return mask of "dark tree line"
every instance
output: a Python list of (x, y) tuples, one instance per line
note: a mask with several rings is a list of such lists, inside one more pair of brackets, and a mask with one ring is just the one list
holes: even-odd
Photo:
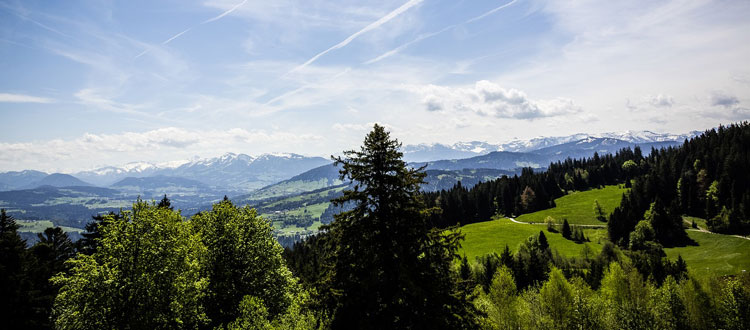
[(19, 227), (12, 216), (7, 215), (3, 208), (0, 213), (0, 319), (3, 323), (2, 327), (8, 329), (52, 329), (53, 322), (50, 318), (50, 314), (59, 286), (49, 282), (52, 276), (69, 268), (64, 262), (75, 255), (75, 247), (67, 235), (60, 227), (50, 228), (38, 234), (38, 242), (29, 248), (25, 240), (21, 239), (17, 231)]
[(598, 155), (584, 159), (569, 159), (550, 164), (546, 171), (536, 172), (529, 168), (523, 169), (522, 174), (479, 183), (469, 189), (458, 182), (453, 188), (424, 194), (427, 205), (442, 210), (431, 216), (431, 224), (443, 228), (488, 220), (494, 215), (512, 216), (554, 207), (554, 200), (569, 191), (596, 188), (604, 185), (621, 184), (632, 188), (623, 198), (621, 204), (609, 217), (608, 227), (610, 239), (621, 246), (627, 246), (630, 233), (635, 229), (635, 225), (646, 216), (646, 211), (651, 210), (650, 219), (658, 242), (665, 245), (684, 244), (687, 238), (682, 222), (682, 214), (706, 218), (711, 231), (726, 233), (747, 233), (750, 228), (750, 171), (745, 170), (750, 166), (750, 124), (740, 123), (707, 131), (702, 135), (685, 142), (682, 146), (650, 151), (645, 157), (639, 147), (623, 149), (614, 154)]
[(522, 174), (479, 183), (471, 188), (464, 187), (460, 182), (450, 189), (437, 192), (425, 193), (425, 198), (430, 206), (438, 207), (443, 211), (432, 216), (432, 223), (439, 228), (459, 224), (466, 224), (488, 220), (495, 214), (510, 216), (537, 211), (555, 206), (554, 200), (569, 191), (582, 190), (620, 183), (627, 183), (632, 178), (640, 175), (638, 167), (623, 166), (623, 164), (639, 164), (645, 160), (640, 149), (637, 147), (633, 150), (627, 148), (612, 154), (600, 156), (596, 153), (589, 159), (568, 159), (550, 164), (546, 171), (536, 172), (530, 168), (523, 168)]
[(744, 234), (750, 231), (750, 171), (746, 171), (750, 166), (750, 124), (745, 122), (707, 131), (700, 136), (687, 141), (680, 147), (655, 150), (638, 165), (636, 170), (639, 174), (634, 178), (632, 188), (623, 198), (620, 206), (616, 208), (609, 218), (609, 236), (612, 241), (624, 246), (628, 244), (629, 235), (635, 228), (637, 223), (645, 218), (651, 222), (657, 241), (663, 245), (682, 244), (686, 238), (683, 228), (682, 214), (705, 218), (711, 231), (723, 233)]

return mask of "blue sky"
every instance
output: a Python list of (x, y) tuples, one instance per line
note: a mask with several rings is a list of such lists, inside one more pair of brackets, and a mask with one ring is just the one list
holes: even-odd
[(479, 140), (499, 143), (517, 138), (645, 129), (677, 133), (750, 119), (750, 1), (456, 1), (420, 0), (376, 1), (267, 1), (245, 0), (195, 1), (0, 1), (0, 119), (0, 171), (27, 169), (70, 171), (137, 161), (163, 162), (232, 152), (253, 154), (283, 152), (325, 156), (358, 146), (373, 122), (382, 123), (406, 144)]

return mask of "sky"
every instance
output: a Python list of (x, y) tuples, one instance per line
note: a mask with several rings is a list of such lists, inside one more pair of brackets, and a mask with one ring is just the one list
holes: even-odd
[(68, 172), (137, 161), (163, 162), (200, 157), (213, 157), (228, 152), (252, 154), (291, 152), (311, 156), (326, 156), (358, 147), (374, 123), (381, 123), (403, 144), (485, 141), (494, 143), (545, 136), (642, 130), (682, 133), (750, 119), (750, 3), (746, 1), (676, 1), (408, 0), (352, 1), (231, 0), (0, 1), (0, 171), (29, 169)]

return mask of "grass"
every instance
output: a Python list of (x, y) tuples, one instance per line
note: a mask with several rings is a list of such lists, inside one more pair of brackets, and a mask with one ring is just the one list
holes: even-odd
[(708, 229), (706, 222), (706, 220), (701, 218), (688, 216), (682, 216), (683, 220), (687, 222), (684, 224), (686, 228), (691, 228), (691, 225), (693, 221), (695, 222), (697, 226), (701, 229)]
[(612, 185), (599, 189), (569, 193), (568, 195), (555, 199), (556, 207), (549, 209), (521, 215), (516, 218), (517, 221), (528, 222), (543, 222), (549, 216), (561, 223), (563, 218), (566, 218), (570, 224), (592, 225), (606, 225), (606, 223), (596, 219), (594, 208), (594, 201), (597, 199), (603, 210), (605, 215), (608, 215), (620, 204), (622, 195), (627, 189)]
[(584, 234), (592, 241), (581, 244), (563, 238), (561, 234), (548, 232), (545, 226), (513, 223), (505, 217), (489, 221), (470, 224), (461, 227), (461, 231), (465, 235), (465, 239), (462, 243), (462, 247), (459, 251), (460, 256), (465, 254), (469, 260), (474, 260), (475, 257), (494, 252), (500, 254), (507, 244), (513, 253), (517, 251), (519, 244), (531, 236), (543, 231), (552, 249), (556, 249), (561, 254), (570, 257), (579, 255), (586, 244), (591, 249), (592, 255), (600, 252), (601, 246), (598, 242), (598, 238), (606, 235), (606, 230), (586, 229)]
[(329, 192), (333, 191), (335, 193), (342, 191), (346, 188), (344, 187), (337, 187), (333, 188), (316, 192), (305, 193), (298, 195), (282, 199), (263, 205), (263, 207), (270, 208), (275, 207), (281, 205), (285, 203), (296, 202), (303, 202), (317, 199), (321, 197), (325, 197), (329, 195)]
[(679, 255), (685, 260), (691, 272), (695, 275), (700, 277), (707, 276), (717, 276), (733, 274), (738, 274), (743, 270), (750, 271), (750, 240), (740, 238), (727, 235), (716, 234), (694, 231), (688, 231), (689, 237), (696, 241), (700, 245), (664, 249), (669, 258), (675, 260)]
[[(16, 222), (19, 226), (18, 232), (42, 233), (46, 229), (51, 227), (55, 227), (52, 221), (48, 220), (16, 220)], [(84, 230), (80, 228), (69, 227), (65, 226), (59, 226), (66, 232), (83, 232)]]

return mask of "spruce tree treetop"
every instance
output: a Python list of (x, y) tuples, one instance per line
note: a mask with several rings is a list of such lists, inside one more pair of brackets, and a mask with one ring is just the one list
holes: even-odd
[(457, 276), (451, 270), (451, 263), (456, 254), (460, 233), (454, 232), (446, 234), (430, 228), (427, 217), (429, 213), (422, 200), (419, 190), (425, 176), (421, 168), (409, 168), (401, 158), (400, 145), (382, 126), (376, 124), (359, 151), (345, 151), (343, 157), (333, 157), (335, 164), (341, 166), (340, 178), (352, 181), (352, 189), (344, 191), (344, 195), (332, 201), (337, 205), (353, 204), (354, 208), (334, 216), (335, 220), (329, 227), (329, 247), (333, 252), (331, 270), (328, 281), (335, 311), (333, 328), (344, 329), (430, 328), (461, 328), (470, 322), (468, 316), (469, 306), (458, 293)]

